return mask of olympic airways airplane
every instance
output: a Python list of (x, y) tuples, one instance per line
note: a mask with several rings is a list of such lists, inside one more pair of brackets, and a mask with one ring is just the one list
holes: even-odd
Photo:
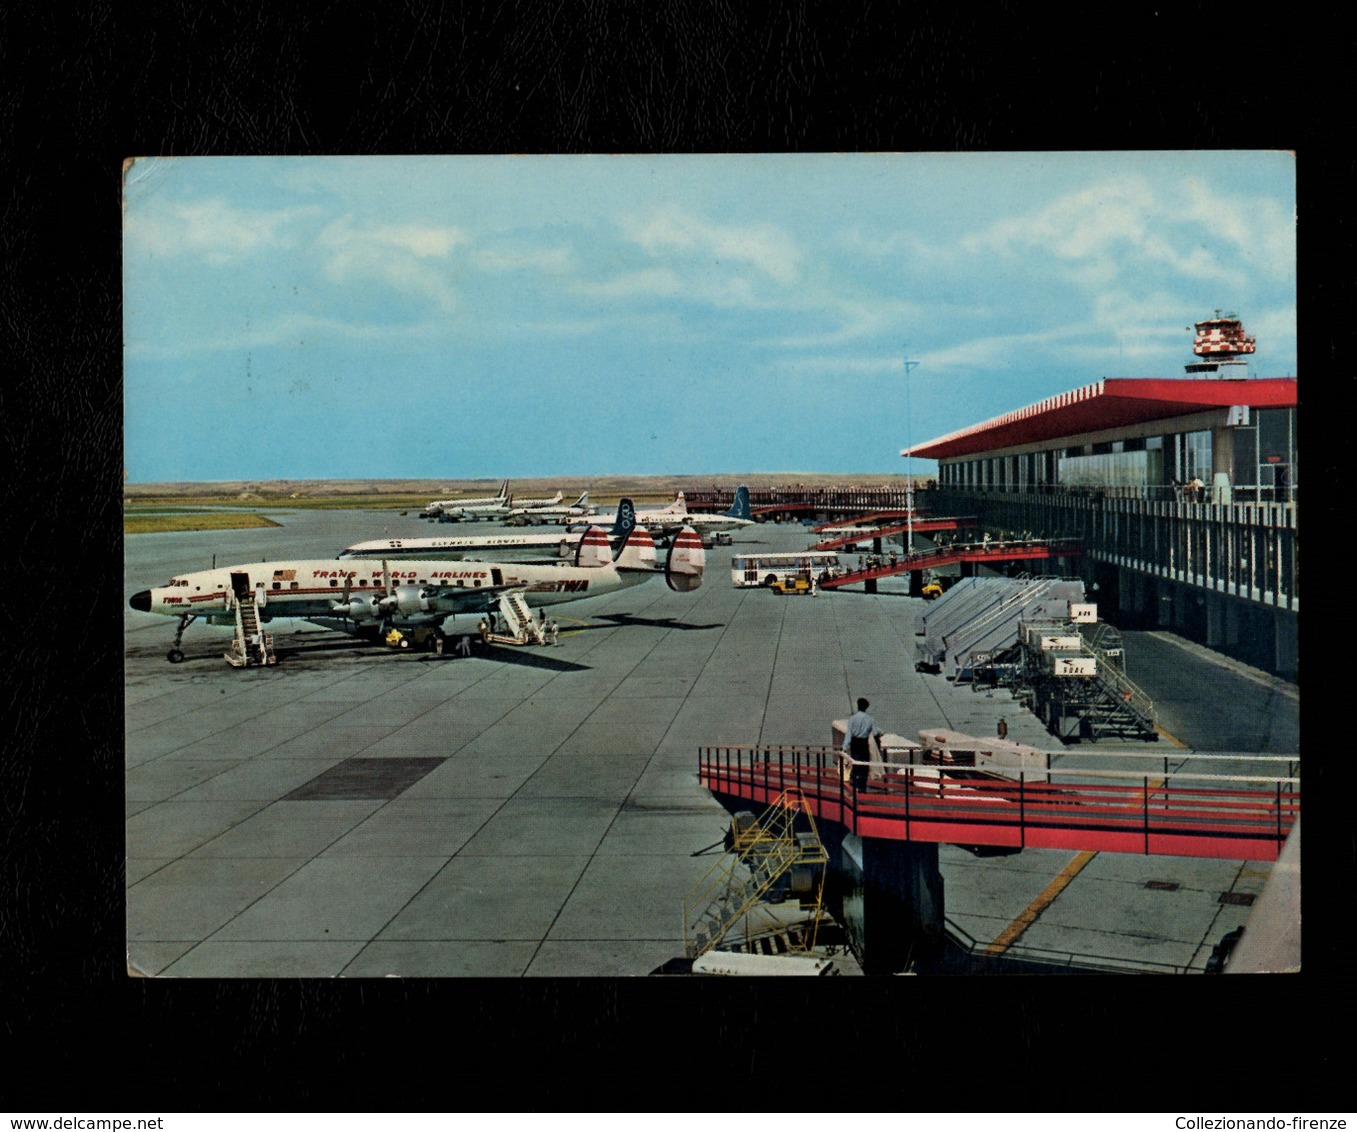
[(501, 601), (535, 607), (573, 601), (634, 586), (662, 575), (671, 589), (685, 593), (700, 587), (706, 556), (696, 531), (681, 531), (660, 562), (653, 538), (640, 526), (629, 534), (615, 556), (606, 531), (592, 527), (580, 540), (573, 562), (531, 563), (405, 559), (392, 563), (381, 557), (251, 563), (177, 575), (162, 586), (139, 591), (129, 599), (131, 609), (179, 618), (179, 627), (166, 659), (175, 664), (185, 659), (179, 647), (185, 628), (198, 617), (213, 625), (239, 626), (238, 607), (252, 607), (261, 623), (281, 618), (293, 618), (379, 641), (394, 628), (404, 633), (422, 629), (439, 639), (455, 633), (477, 633), (479, 619), (500, 609)]
[[(654, 535), (662, 537), (671, 535), (686, 527), (695, 530), (704, 541), (719, 533), (729, 532), (754, 525), (747, 486), (742, 484), (736, 490), (734, 502), (726, 512), (716, 515), (690, 512), (681, 491), (674, 501), (662, 509), (636, 512), (636, 524), (647, 527)], [(573, 524), (568, 529), (573, 530), (577, 527)]]

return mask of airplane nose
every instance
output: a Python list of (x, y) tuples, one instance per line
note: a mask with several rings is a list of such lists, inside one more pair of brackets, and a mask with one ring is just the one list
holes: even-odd
[(151, 595), (149, 589), (135, 593), (129, 600), (129, 604), (132, 609), (144, 612), (150, 612), (151, 604)]

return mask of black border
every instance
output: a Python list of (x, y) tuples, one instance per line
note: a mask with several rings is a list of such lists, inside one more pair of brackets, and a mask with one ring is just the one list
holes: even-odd
[[(1341, 1051), (1309, 1037), (1347, 975), (1341, 917), (1306, 898), (1306, 973), (1294, 979), (827, 980), (793, 991), (734, 980), (177, 983), (123, 975), (121, 784), (121, 441), (119, 167), (127, 156), (187, 154), (812, 151), (1235, 148), (1297, 149), (1302, 198), (1316, 228), (1302, 227), (1302, 369), (1351, 382), (1336, 346), (1352, 284), (1328, 253), (1351, 263), (1349, 130), (1339, 108), (1342, 32), (1281, 17), (1255, 29), (1233, 59), (1202, 40), (1223, 16), (1214, 6), (1129, 4), (1087, 22), (1021, 4), (835, 4), (407, 3), (400, 5), (146, 4), (133, 13), (109, 4), (11, 5), (0, 18), (9, 170), (1, 286), (13, 356), (2, 422), (16, 474), (8, 478), (11, 739), (3, 750), (4, 1028), (20, 1055), (7, 1090), (14, 1109), (112, 1112), (131, 1103), (167, 1111), (651, 1108), (727, 1111), (848, 1108), (1048, 1110), (1083, 1106), (1092, 1080), (1103, 1110), (1165, 1109), (1165, 1075), (1215, 1109), (1283, 1096), (1313, 1109)], [(1307, 893), (1351, 885), (1352, 837), (1337, 836), (1313, 790), (1307, 794)], [(1303, 424), (1312, 481), (1341, 482), (1341, 420), (1310, 411)], [(1341, 703), (1339, 675), (1314, 671), (1332, 628), (1313, 619), (1303, 634), (1308, 700)], [(1338, 507), (1316, 496), (1310, 515), (1343, 528)], [(1316, 546), (1308, 572), (1320, 613), (1324, 568)], [(1328, 403), (1318, 380), (1301, 396), (1307, 408)], [(1306, 710), (1307, 744), (1330, 719)], [(1214, 1073), (1232, 1066), (1228, 1093)]]

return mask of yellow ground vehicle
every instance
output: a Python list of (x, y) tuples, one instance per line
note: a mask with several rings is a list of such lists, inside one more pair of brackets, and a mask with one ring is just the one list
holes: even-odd
[(774, 582), (769, 587), (773, 592), (781, 594), (809, 594), (812, 590), (812, 585), (809, 575), (799, 574), (794, 576), (785, 577)]
[(922, 588), (922, 596), (926, 599), (934, 599), (941, 596), (943, 592), (943, 588), (940, 583), (934, 580), (930, 580)]

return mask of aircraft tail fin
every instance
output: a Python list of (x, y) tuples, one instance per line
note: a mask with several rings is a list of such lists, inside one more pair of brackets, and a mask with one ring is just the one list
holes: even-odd
[(653, 572), (657, 567), (657, 553), (653, 538), (646, 526), (635, 527), (626, 535), (617, 555), (616, 564), (619, 569), (641, 569)]
[(588, 492), (584, 491), (571, 507), (575, 507), (588, 508)]
[(700, 537), (693, 528), (685, 526), (674, 538), (669, 549), (665, 565), (666, 582), (670, 589), (680, 592), (687, 592), (697, 589), (701, 584), (705, 563), (705, 552)]
[(625, 539), (636, 526), (636, 517), (634, 503), (630, 498), (622, 498), (619, 503), (616, 519), (610, 533), (612, 539)]
[(678, 491), (675, 500), (662, 509), (662, 513), (687, 514), (687, 505), (683, 491)]
[(748, 520), (752, 520), (752, 514), (750, 505), (748, 489), (746, 485), (740, 485), (736, 491), (734, 502), (731, 507), (726, 513), (726, 517)]
[(583, 567), (601, 567), (613, 563), (612, 547), (607, 533), (602, 527), (590, 526), (581, 539), (575, 555), (575, 565)]

